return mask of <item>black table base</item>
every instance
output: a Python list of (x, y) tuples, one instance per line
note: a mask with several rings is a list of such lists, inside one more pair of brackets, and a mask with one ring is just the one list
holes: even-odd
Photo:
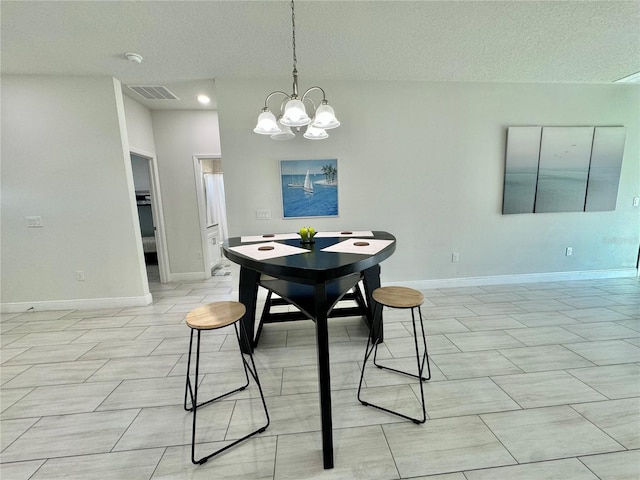
[[(380, 262), (389, 257), (395, 250), (395, 237), (385, 232), (374, 232), (374, 238), (393, 241), (386, 247), (374, 255), (324, 252), (324, 248), (341, 240), (337, 238), (318, 238), (307, 254), (295, 255), (265, 260), (257, 260), (237, 253), (230, 248), (242, 244), (241, 238), (231, 238), (223, 247), (224, 255), (241, 266), (239, 285), (239, 301), (245, 305), (247, 311), (241, 321), (247, 334), (241, 341), (242, 352), (251, 352), (257, 343), (255, 326), (258, 289), (263, 286), (295, 306), (307, 317), (315, 321), (317, 348), (317, 357), (324, 468), (329, 469), (334, 466), (333, 450), (328, 320), (336, 304), (362, 280), (364, 291), (356, 301), (364, 306), (360, 311), (368, 326), (377, 330), (372, 332), (377, 342), (382, 341), (382, 314), (381, 309), (374, 312), (371, 293), (380, 286)], [(300, 241), (289, 240), (282, 242), (291, 245), (299, 245)], [(271, 277), (261, 282), (262, 274)]]

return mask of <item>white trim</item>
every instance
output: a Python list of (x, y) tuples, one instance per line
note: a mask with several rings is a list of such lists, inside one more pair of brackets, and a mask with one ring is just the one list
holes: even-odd
[(156, 235), (156, 248), (160, 278), (161, 283), (168, 283), (170, 280), (170, 271), (169, 258), (166, 241), (166, 232), (164, 222), (164, 216), (162, 202), (161, 190), (156, 156), (152, 153), (135, 148), (130, 148), (130, 152), (138, 156), (148, 160), (148, 165), (150, 185), (150, 192), (152, 204), (152, 212)]
[[(210, 262), (208, 260), (208, 247), (206, 231), (206, 210), (204, 202), (203, 174), (202, 167), (200, 160), (201, 156), (194, 155), (192, 156), (193, 164), (194, 180), (197, 199), (199, 226), (201, 241), (201, 255), (203, 266), (203, 273), (205, 279), (210, 278), (211, 273), (207, 266)], [(207, 277), (207, 270), (209, 270)]]
[(631, 277), (637, 276), (639, 270), (635, 268), (629, 268), (625, 269), (598, 270), (588, 271), (556, 272), (525, 274), (456, 278), (410, 281), (406, 282), (385, 282), (385, 285), (392, 286), (404, 286), (421, 290), (426, 289), (491, 285), (565, 281)]
[(185, 273), (171, 273), (169, 280), (171, 282), (187, 282), (194, 281), (205, 280), (211, 277), (211, 272), (207, 277), (205, 272), (187, 272)]
[(4, 303), (0, 304), (0, 311), (3, 313), (18, 313), (25, 312), (30, 309), (37, 311), (68, 310), (91, 310), (111, 308), (116, 308), (133, 307), (151, 305), (153, 296), (149, 293), (143, 296), (84, 299), (58, 300), (44, 301), (24, 302)]
[(198, 213), (201, 237), (202, 257), (203, 265), (204, 279), (211, 278), (211, 262), (209, 256), (209, 249), (207, 231), (205, 196), (203, 184), (203, 173), (201, 160), (208, 159), (220, 159), (221, 155), (217, 154), (209, 155), (193, 155), (194, 179), (197, 198)]
[[(418, 289), (425, 289), (490, 285), (564, 281), (618, 278), (634, 277), (638, 275), (638, 269), (634, 268), (621, 269), (565, 272), (554, 272), (531, 274), (508, 275), (441, 279), (398, 282), (384, 282), (384, 286), (400, 285)], [(151, 305), (153, 296), (149, 293), (143, 296), (87, 299), (62, 300), (4, 303), (0, 303), (0, 313), (22, 313), (32, 308), (37, 311), (64, 310), (92, 310), (106, 308), (121, 308)], [(204, 272), (172, 273), (170, 282), (192, 281), (204, 280)], [(259, 289), (258, 297), (263, 298), (265, 292)], [(233, 293), (237, 293), (235, 287)]]

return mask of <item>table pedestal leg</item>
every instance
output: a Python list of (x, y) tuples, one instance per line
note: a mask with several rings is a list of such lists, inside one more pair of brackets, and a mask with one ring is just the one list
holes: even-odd
[(322, 432), (323, 456), (324, 469), (329, 469), (334, 467), (333, 454), (332, 421), (331, 398), (331, 392), (329, 350), (329, 345), (327, 319), (327, 315), (326, 284), (318, 284), (315, 289), (316, 319), (316, 329), (319, 385)]
[(382, 342), (383, 338), (382, 308), (378, 309), (374, 308), (374, 301), (372, 296), (372, 292), (381, 286), (380, 279), (381, 268), (378, 264), (363, 271), (364, 294), (366, 298), (369, 311), (369, 314), (368, 318), (371, 318), (371, 324), (367, 326), (371, 329), (375, 329), (373, 339)]
[(245, 305), (246, 311), (241, 321), (247, 336), (242, 335), (241, 348), (243, 353), (249, 353), (253, 351), (253, 344), (256, 304), (260, 273), (241, 266), (239, 278), (239, 302)]

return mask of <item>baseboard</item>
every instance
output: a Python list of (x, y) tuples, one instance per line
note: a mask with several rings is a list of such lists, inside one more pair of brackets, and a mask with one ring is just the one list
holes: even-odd
[(169, 282), (184, 282), (204, 280), (207, 279), (205, 272), (188, 272), (184, 273), (169, 273)]
[(385, 285), (392, 286), (405, 286), (421, 290), (440, 288), (463, 287), (490, 285), (529, 283), (563, 281), (634, 277), (638, 277), (638, 269), (634, 268), (629, 268), (625, 269), (597, 270), (588, 271), (554, 272), (527, 274), (502, 275), (494, 276), (472, 277), (424, 280), (401, 282), (384, 282)]
[(153, 296), (149, 293), (143, 296), (85, 299), (61, 300), (26, 302), (4, 303), (0, 304), (0, 312), (5, 313), (19, 313), (29, 311), (74, 310), (90, 310), (112, 308), (121, 308), (151, 305)]
[[(493, 285), (527, 283), (600, 279), (615, 278), (636, 277), (640, 276), (640, 271), (635, 268), (621, 269), (542, 273), (440, 279), (396, 282), (382, 282), (390, 287), (394, 285), (411, 287), (417, 289), (426, 289)], [(91, 310), (107, 308), (120, 308), (151, 305), (153, 296), (149, 293), (143, 296), (86, 299), (61, 300), (5, 303), (0, 303), (0, 313), (20, 313), (31, 309), (37, 311), (60, 310)], [(171, 274), (171, 282), (202, 280), (204, 276), (203, 272)], [(258, 298), (266, 297), (266, 290), (259, 289)], [(237, 294), (236, 286), (233, 292)]]

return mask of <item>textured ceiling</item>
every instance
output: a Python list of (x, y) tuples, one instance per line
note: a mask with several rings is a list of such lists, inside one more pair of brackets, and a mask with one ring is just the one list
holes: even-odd
[[(298, 67), (302, 84), (324, 80), (391, 80), (489, 82), (555, 82), (608, 83), (640, 70), (640, 1), (297, 1), (296, 8)], [(173, 104), (174, 108), (193, 108), (193, 96), (202, 90), (213, 94), (213, 78), (288, 78), (292, 69), (290, 3), (286, 1), (4, 1), (0, 2), (1, 26), (1, 69), (3, 74), (113, 75), (125, 84), (164, 84), (184, 100)], [(137, 52), (145, 58), (142, 64), (134, 64), (123, 59), (126, 52)], [(141, 102), (152, 108), (162, 108), (163, 101)]]

